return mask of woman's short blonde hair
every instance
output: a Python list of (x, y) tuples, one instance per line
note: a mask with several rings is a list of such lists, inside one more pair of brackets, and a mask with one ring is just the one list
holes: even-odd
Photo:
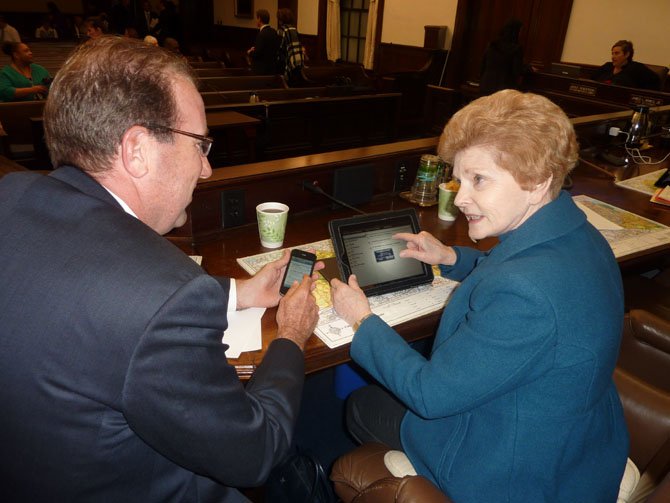
[(550, 188), (551, 199), (557, 197), (566, 176), (575, 165), (578, 158), (578, 146), (574, 129), (569, 119), (559, 107), (543, 96), (511, 90), (503, 90), (491, 95), (477, 99), (456, 113), (448, 122), (440, 139), (438, 153), (446, 161), (452, 164), (457, 153), (472, 147), (484, 147), (491, 152), (497, 165), (509, 172), (523, 189), (529, 190), (553, 176)]

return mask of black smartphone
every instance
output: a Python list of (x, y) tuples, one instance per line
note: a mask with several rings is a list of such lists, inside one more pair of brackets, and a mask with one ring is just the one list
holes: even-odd
[(316, 259), (316, 255), (312, 253), (296, 249), (291, 251), (291, 257), (284, 274), (280, 289), (280, 293), (284, 295), (295, 281), (301, 282), (304, 275), (311, 276)]

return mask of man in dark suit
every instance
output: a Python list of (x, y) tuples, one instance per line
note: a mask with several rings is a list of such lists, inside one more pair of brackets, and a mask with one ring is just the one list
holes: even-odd
[[(311, 292), (314, 278), (305, 277), (280, 300), (279, 285), (289, 254), (245, 281), (212, 277), (161, 235), (186, 221), (185, 211), (197, 181), (212, 174), (206, 156), (210, 147), (203, 104), (186, 63), (168, 52), (131, 39), (104, 37), (82, 44), (59, 72), (44, 112), (45, 132), (55, 170), (48, 176), (35, 173), (9, 174), (0, 181), (0, 285), (0, 398), (4, 410), (0, 417), (0, 491), (4, 502), (53, 501), (183, 502), (247, 501), (233, 488), (259, 485), (290, 448), (304, 378), (303, 348), (316, 323), (318, 310)], [(225, 358), (227, 311), (253, 306), (275, 306), (279, 301), (277, 338), (245, 388)]]
[(142, 38), (147, 35), (150, 35), (153, 31), (155, 27), (158, 22), (158, 17), (155, 11), (153, 11), (151, 6), (151, 2), (146, 0), (142, 2), (142, 11), (138, 18), (138, 32)]
[(269, 25), (270, 15), (268, 11), (264, 9), (260, 9), (256, 11), (257, 25), (259, 29), (254, 46), (250, 48), (247, 52), (251, 60), (251, 66), (253, 74), (264, 75), (272, 75), (277, 73), (277, 56), (280, 40), (275, 29)]

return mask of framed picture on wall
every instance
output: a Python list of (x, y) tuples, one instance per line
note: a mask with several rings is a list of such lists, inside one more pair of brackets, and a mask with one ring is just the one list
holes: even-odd
[(235, 17), (246, 18), (254, 18), (253, 9), (253, 0), (235, 0), (235, 14), (234, 12)]

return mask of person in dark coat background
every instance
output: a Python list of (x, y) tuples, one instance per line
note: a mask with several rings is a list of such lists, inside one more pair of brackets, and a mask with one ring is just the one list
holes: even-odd
[(519, 36), (522, 26), (522, 22), (516, 19), (510, 19), (502, 28), (497, 38), (489, 44), (483, 56), (480, 80), (480, 95), (488, 95), (503, 89), (519, 89), (524, 68), (523, 61), (523, 50), (519, 42)]
[(269, 25), (270, 19), (270, 13), (265, 9), (260, 9), (256, 11), (257, 25), (259, 29), (254, 46), (250, 48), (247, 52), (251, 61), (251, 68), (253, 73), (259, 75), (271, 75), (275, 74), (277, 70), (276, 66), (278, 49), (281, 41), (275, 29)]

